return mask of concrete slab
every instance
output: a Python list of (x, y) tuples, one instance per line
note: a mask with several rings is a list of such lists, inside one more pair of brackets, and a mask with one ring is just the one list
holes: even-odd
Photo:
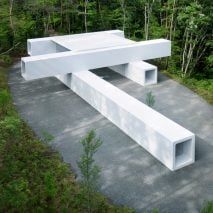
[(150, 86), (145, 88), (137, 84), (106, 68), (100, 72), (99, 70), (93, 71), (97, 74), (139, 100), (145, 101), (145, 94), (151, 90), (156, 97), (155, 109), (196, 134), (196, 162), (192, 165), (179, 170), (173, 173), (101, 115), (87, 103), (62, 84), (55, 78), (48, 78), (27, 82), (21, 77), (20, 65), (18, 64), (11, 69), (9, 82), (15, 105), (23, 118), (27, 121), (37, 134), (41, 136), (41, 131), (47, 131), (52, 134), (55, 138), (53, 145), (62, 155), (64, 160), (72, 165), (74, 171), (79, 174), (76, 162), (79, 158), (81, 154), (81, 146), (78, 142), (89, 129), (95, 128), (97, 133), (104, 142), (97, 153), (96, 156), (97, 163), (102, 167), (99, 190), (111, 199), (114, 203), (118, 204), (127, 205), (134, 208), (139, 212), (155, 208), (159, 208), (160, 212), (171, 212), (175, 213), (190, 212), (199, 212), (204, 200), (213, 199), (213, 139), (213, 107), (208, 104), (201, 98), (191, 91), (172, 80), (162, 75), (159, 75), (159, 84)]

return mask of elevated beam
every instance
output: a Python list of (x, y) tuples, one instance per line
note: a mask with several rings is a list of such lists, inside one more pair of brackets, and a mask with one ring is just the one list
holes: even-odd
[(190, 164), (194, 162), (195, 150), (195, 138), (194, 134), (171, 120), (167, 118), (141, 102), (122, 91), (89, 71), (84, 71), (62, 76), (58, 76), (58, 78), (103, 115), (139, 144), (171, 170), (174, 171)]
[(144, 60), (163, 57), (170, 56), (171, 52), (171, 42), (167, 40), (163, 39), (154, 40), (132, 43), (134, 44), (120, 46), (93, 50), (81, 51), (72, 51), (56, 53), (36, 56), (22, 58), (22, 76), (27, 80), (35, 79), (69, 73), (78, 72), (84, 70), (86, 70), (123, 64), (135, 61)]
[(146, 62), (141, 61), (137, 61), (135, 62), (131, 62), (127, 64), (118, 65), (109, 67), (109, 68), (118, 73), (143, 86), (145, 86), (155, 84), (157, 83), (157, 67)]
[(105, 33), (115, 35), (124, 38), (124, 32), (120, 30), (110, 30), (108, 31), (103, 31), (97, 32), (85, 33), (69, 35), (58, 36), (41, 38), (32, 39), (28, 39), (27, 42), (27, 47), (28, 55), (32, 56), (48, 54), (53, 53), (68, 51), (70, 51), (70, 50), (62, 46), (55, 42), (54, 43), (54, 39), (58, 39), (63, 38), (63, 40), (68, 40), (73, 39), (86, 37), (92, 35), (97, 35)]

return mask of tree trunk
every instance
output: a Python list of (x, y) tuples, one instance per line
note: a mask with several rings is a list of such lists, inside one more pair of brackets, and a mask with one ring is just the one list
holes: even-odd
[(88, 31), (87, 26), (87, 8), (88, 0), (85, 0), (84, 3), (84, 18), (85, 32), (87, 32)]
[(13, 7), (14, 0), (10, 0), (9, 10), (10, 24), (11, 30), (12, 28), (13, 35), (15, 35), (15, 33), (13, 21), (12, 15)]
[(126, 22), (125, 24), (126, 20), (126, 16), (125, 5), (125, 0), (120, 0), (120, 4), (122, 9), (123, 15), (123, 31), (125, 31), (125, 26)]

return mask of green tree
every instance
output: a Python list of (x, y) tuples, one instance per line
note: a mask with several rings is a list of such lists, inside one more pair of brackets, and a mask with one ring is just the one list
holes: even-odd
[(94, 194), (96, 187), (98, 176), (99, 178), (100, 168), (95, 164), (94, 155), (100, 146), (101, 146), (102, 142), (99, 138), (96, 138), (96, 135), (94, 130), (90, 130), (87, 134), (80, 142), (82, 144), (83, 148), (83, 153), (79, 162), (78, 161), (78, 166), (80, 169), (82, 176), (83, 194), (87, 197), (85, 197), (87, 212), (91, 212), (94, 205)]
[(178, 14), (178, 20), (180, 27), (180, 29), (184, 29), (183, 42), (183, 49), (181, 57), (181, 68), (182, 76), (184, 76), (191, 75), (195, 67), (204, 53), (206, 49), (206, 45), (205, 40), (207, 37), (207, 29), (209, 21), (209, 17), (206, 16), (202, 11), (202, 6), (196, 2), (193, 2)]

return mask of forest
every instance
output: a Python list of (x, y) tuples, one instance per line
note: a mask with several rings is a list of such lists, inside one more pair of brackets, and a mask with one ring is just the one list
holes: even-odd
[(0, 17), (0, 49), (1, 55), (12, 48), (13, 52), (22, 50), (25, 51), (26, 39), (30, 38), (48, 36), (62, 34), (68, 34), (106, 30), (115, 29), (122, 29), (129, 38), (136, 40), (144, 40), (158, 38), (166, 38), (173, 41), (173, 50), (172, 57), (164, 62), (165, 67), (180, 73), (183, 76), (199, 75), (203, 77), (212, 77), (212, 69), (213, 57), (211, 54), (213, 44), (212, 41), (212, 0), (206, 0), (199, 1), (177, 0), (113, 0), (109, 1), (103, 0), (80, 1), (70, 0), (1, 0), (0, 6), (1, 10)]
[(10, 0), (0, 0), (0, 56), (1, 60), (10, 62), (10, 56), (22, 55), (26, 54), (26, 40), (30, 38), (87, 32), (115, 29), (119, 29), (124, 30), (126, 37), (139, 41), (144, 40), (158, 38), (165, 38), (172, 41), (172, 56), (155, 62), (168, 74), (184, 83), (212, 103), (212, 97), (213, 87), (212, 83), (213, 69), (213, 58), (212, 51), (213, 47), (212, 34), (213, 25), (212, 10), (213, 2), (210, 0), (195, 0), (193, 1), (183, 0), (104, 0)]

